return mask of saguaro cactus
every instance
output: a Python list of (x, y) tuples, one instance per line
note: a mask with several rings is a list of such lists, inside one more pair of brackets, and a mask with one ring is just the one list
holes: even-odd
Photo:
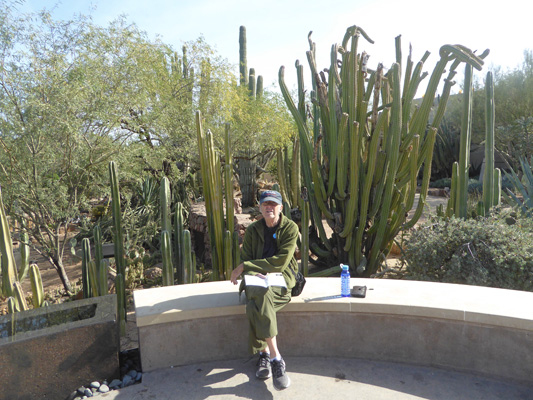
[(248, 86), (248, 79), (247, 58), (246, 35), (246, 30), (245, 26), (240, 26), (239, 37), (239, 56), (240, 64), (239, 62), (240, 80), (240, 86)]
[[(332, 266), (342, 263), (349, 264), (352, 271), (359, 276), (370, 276), (378, 270), (389, 252), (395, 237), (399, 231), (408, 229), (414, 225), (422, 213), (429, 183), (431, 163), (437, 128), (441, 122), (457, 66), (463, 61), (481, 70), (482, 60), (464, 47), (445, 45), (440, 50), (440, 58), (431, 75), (423, 100), (417, 110), (412, 107), (418, 87), (425, 76), (422, 72), (423, 64), (430, 53), (426, 53), (414, 69), (410, 53), (404, 66), (402, 62), (400, 37), (396, 38), (396, 61), (386, 74), (380, 65), (375, 71), (368, 68), (368, 54), (358, 52), (360, 36), (373, 43), (361, 27), (353, 26), (348, 28), (341, 44), (332, 46), (328, 75), (317, 70), (315, 58), (315, 46), (309, 37), (310, 49), (307, 53), (313, 85), (312, 100), (315, 107), (313, 133), (309, 131), (301, 105), (303, 95), (296, 107), (284, 82), (284, 66), (279, 69), (279, 80), (281, 91), (298, 127), (303, 184), (308, 190), (312, 231), (310, 248), (323, 262)], [(431, 122), (430, 115), (440, 81), (446, 69), (448, 73), (438, 107)], [(418, 175), (423, 169), (419, 203), (412, 218), (407, 221), (407, 212), (413, 207)], [(328, 237), (322, 224), (324, 218), (334, 234)], [(296, 62), (297, 74), (301, 76), (301, 65)]]

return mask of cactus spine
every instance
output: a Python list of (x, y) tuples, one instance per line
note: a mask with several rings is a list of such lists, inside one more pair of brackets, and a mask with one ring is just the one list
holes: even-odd
[(2, 199), (1, 188), (0, 189), (0, 258), (2, 277), (2, 290), (4, 295), (8, 297), (13, 295), (13, 286), (17, 280), (17, 272), (13, 250), (13, 246), (9, 228), (8, 220), (5, 211)]
[[(372, 72), (367, 65), (367, 54), (358, 52), (360, 36), (373, 43), (361, 28), (354, 26), (348, 28), (341, 45), (332, 45), (328, 76), (323, 72), (319, 73), (315, 63), (315, 46), (309, 37), (310, 49), (307, 53), (313, 85), (311, 98), (315, 107), (313, 133), (309, 132), (300, 104), (295, 105), (284, 82), (284, 66), (279, 70), (279, 82), (282, 93), (299, 131), (302, 176), (304, 186), (308, 188), (311, 227), (318, 230), (309, 246), (310, 250), (330, 266), (346, 262), (357, 275), (370, 276), (377, 271), (388, 254), (397, 233), (413, 226), (421, 215), (429, 183), (431, 162), (436, 132), (442, 118), (451, 83), (445, 85), (441, 102), (434, 118), (430, 122), (430, 114), (439, 84), (447, 68), (450, 82), (460, 62), (470, 63), (479, 70), (484, 62), (463, 46), (442, 46), (440, 53), (441, 59), (434, 68), (421, 104), (417, 112), (411, 112), (414, 96), (423, 77), (422, 66), (428, 54), (414, 67), (409, 53), (406, 69), (402, 64), (400, 37), (396, 38), (396, 61), (384, 76), (382, 67)], [(413, 217), (407, 221), (407, 212), (414, 203), (418, 174), (423, 171), (420, 201)], [(333, 229), (332, 238), (327, 237), (321, 224), (323, 217)], [(297, 73), (300, 77), (300, 64), (296, 62)], [(405, 74), (402, 83), (402, 70)]]

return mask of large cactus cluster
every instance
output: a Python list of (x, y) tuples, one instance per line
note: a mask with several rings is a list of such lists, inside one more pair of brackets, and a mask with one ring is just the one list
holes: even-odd
[[(331, 49), (331, 62), (328, 70), (318, 71), (315, 60), (315, 46), (309, 34), (310, 49), (307, 53), (312, 79), (311, 98), (313, 122), (308, 124), (306, 113), (296, 106), (284, 82), (284, 66), (279, 69), (279, 82), (283, 96), (298, 126), (303, 184), (308, 190), (312, 224), (310, 243), (310, 250), (329, 266), (347, 263), (358, 276), (370, 276), (378, 270), (389, 252), (395, 237), (400, 231), (412, 227), (420, 217), (425, 203), (436, 131), (442, 119), (457, 66), (463, 61), (481, 70), (482, 59), (463, 46), (444, 45), (440, 50), (440, 58), (431, 75), (420, 106), (416, 108), (414, 99), (421, 83), (428, 73), (421, 72), (428, 53), (415, 65), (409, 52), (406, 63), (402, 64), (401, 39), (396, 37), (396, 61), (386, 72), (381, 64), (373, 71), (367, 67), (368, 55), (358, 49), (361, 36), (371, 43), (369, 36), (358, 26), (348, 28), (341, 44), (334, 44)], [(302, 67), (297, 61), (299, 105), (305, 103)], [(431, 121), (430, 117), (439, 84), (447, 69), (447, 74), (438, 106)], [(410, 220), (406, 217), (414, 204), (417, 190), (421, 193), (418, 205)], [(332, 235), (327, 235), (323, 220), (331, 227)], [(421, 169), (423, 170), (420, 189), (418, 185)]]
[[(208, 129), (205, 134), (202, 125), (201, 111), (196, 111), (196, 118), (197, 136), (199, 152), (203, 191), (205, 200), (213, 270), (213, 279), (218, 280), (229, 279), (233, 268), (240, 263), (239, 258), (239, 247), (238, 232), (234, 230), (233, 199), (233, 187), (232, 176), (233, 166), (229, 140), (229, 129), (226, 125), (225, 146), (225, 165), (224, 169), (225, 183), (225, 192), (222, 180), (223, 173), (219, 156), (216, 152), (212, 134)], [(224, 205), (223, 193), (225, 193), (226, 207)], [(226, 220), (224, 213), (224, 207), (226, 210)]]

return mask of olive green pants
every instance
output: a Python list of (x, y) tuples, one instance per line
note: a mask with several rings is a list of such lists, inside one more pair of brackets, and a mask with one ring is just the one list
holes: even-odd
[(246, 306), (246, 312), (249, 322), (249, 350), (252, 355), (264, 349), (267, 345), (265, 339), (277, 336), (278, 333), (276, 313), (291, 301), (291, 293), (286, 288), (278, 287), (273, 287), (265, 288), (258, 286), (247, 286), (245, 289), (247, 301)]

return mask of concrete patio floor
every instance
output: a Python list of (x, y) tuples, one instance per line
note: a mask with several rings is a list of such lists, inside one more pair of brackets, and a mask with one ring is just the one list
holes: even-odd
[(387, 399), (402, 400), (422, 399), (441, 400), (498, 400), (533, 399), (533, 387), (510, 382), (434, 368), (421, 367), (403, 364), (352, 359), (329, 358), (287, 357), (287, 370), (292, 382), (291, 386), (283, 391), (275, 391), (271, 379), (262, 381), (255, 379), (255, 359), (232, 360), (191, 365), (157, 370), (144, 374), (142, 383), (98, 396), (106, 400), (149, 400), (251, 399), (256, 400), (273, 399), (308, 400), (320, 399), (369, 400), (383, 400)]

